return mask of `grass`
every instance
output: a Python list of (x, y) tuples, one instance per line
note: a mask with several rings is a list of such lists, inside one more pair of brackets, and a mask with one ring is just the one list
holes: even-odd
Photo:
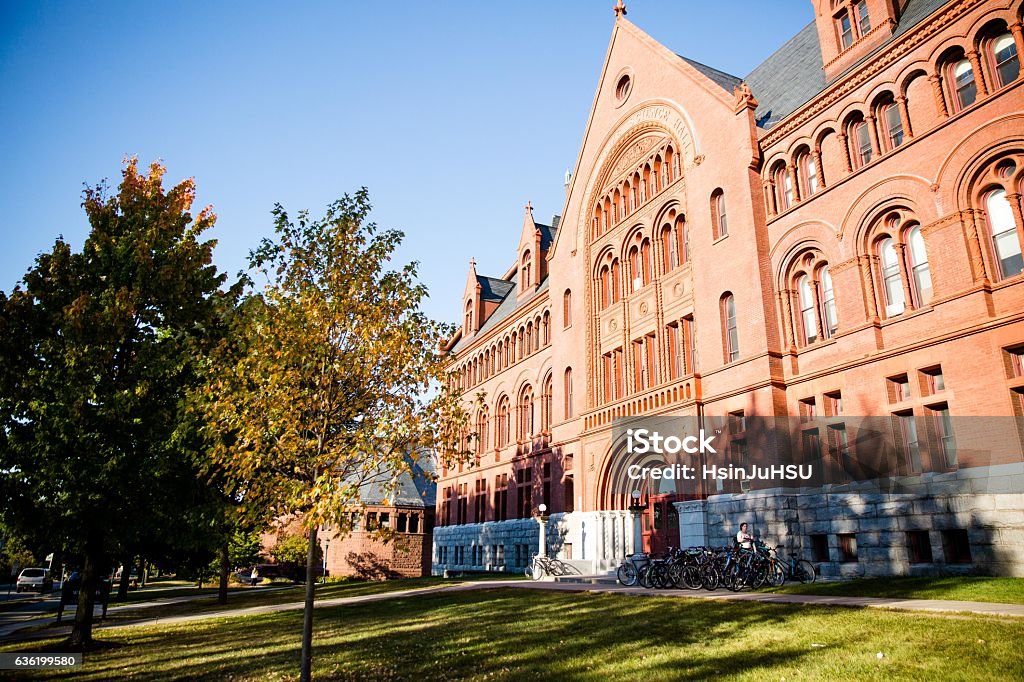
[[(976, 616), (945, 616), (857, 609), (596, 594), (493, 589), (484, 591), (409, 596), (382, 602), (325, 608), (315, 614), (314, 677), (335, 680), (564, 680), (653, 679), (703, 680), (713, 677), (755, 681), (787, 679), (915, 680), (1022, 679), (1024, 668), (1018, 645), (1024, 635), (1024, 619), (999, 619)], [(85, 666), (74, 671), (34, 672), (34, 679), (115, 680), (296, 680), (302, 613), (289, 612), (246, 618), (218, 619), (178, 625), (103, 631), (109, 648), (86, 656)], [(45, 643), (30, 645), (38, 651)]]
[(837, 582), (818, 582), (807, 585), (787, 583), (784, 587), (767, 591), (796, 594), (861, 597), (876, 597), (906, 599), (934, 599), (1024, 604), (1024, 578), (984, 577), (889, 577), (885, 578), (866, 578)]

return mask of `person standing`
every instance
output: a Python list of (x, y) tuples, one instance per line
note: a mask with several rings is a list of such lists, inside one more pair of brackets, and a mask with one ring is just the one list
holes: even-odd
[(259, 576), (258, 567), (254, 566), (251, 572), (250, 578), (251, 586), (254, 587), (256, 586), (259, 580)]
[(738, 546), (744, 549), (752, 549), (753, 536), (748, 532), (748, 523), (744, 522), (740, 524), (740, 528), (736, 535), (736, 542)]

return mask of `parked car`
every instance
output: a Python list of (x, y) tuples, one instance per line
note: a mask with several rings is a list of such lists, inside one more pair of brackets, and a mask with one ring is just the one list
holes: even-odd
[(52, 591), (53, 587), (53, 581), (50, 574), (50, 570), (45, 568), (34, 567), (23, 569), (19, 575), (16, 582), (16, 591), (19, 593), (23, 591), (38, 591), (42, 593)]

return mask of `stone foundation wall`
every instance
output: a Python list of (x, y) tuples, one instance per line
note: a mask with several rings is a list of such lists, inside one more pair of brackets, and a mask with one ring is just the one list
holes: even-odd
[(435, 527), (434, 531), (433, 564), (432, 574), (439, 575), (446, 571), (484, 571), (522, 573), (531, 555), (537, 553), (539, 545), (539, 529), (537, 520), (531, 518), (503, 521)]

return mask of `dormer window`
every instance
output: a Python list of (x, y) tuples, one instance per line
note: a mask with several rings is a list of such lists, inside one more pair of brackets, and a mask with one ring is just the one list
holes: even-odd
[(840, 51), (848, 49), (859, 39), (864, 37), (871, 29), (871, 23), (866, 0), (859, 0), (850, 4), (846, 4), (841, 11), (834, 15), (837, 33), (839, 37)]
[(521, 269), (521, 290), (524, 291), (532, 284), (531, 273), (532, 275), (532, 258), (530, 250), (527, 250), (523, 253)]
[(865, 0), (860, 0), (859, 2), (855, 2), (854, 5), (857, 17), (858, 27), (859, 33), (862, 38), (865, 35), (871, 30), (870, 19), (868, 12), (867, 4)]
[(844, 10), (837, 16), (837, 24), (840, 35), (842, 47), (844, 50), (852, 46), (854, 39), (854, 33), (851, 18), (848, 12)]

